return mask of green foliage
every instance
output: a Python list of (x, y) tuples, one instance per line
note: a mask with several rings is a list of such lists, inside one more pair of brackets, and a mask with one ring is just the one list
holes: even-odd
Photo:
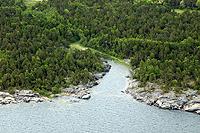
[[(43, 2), (36, 4), (31, 8), (26, 9), (22, 0), (16, 2), (9, 0), (2, 0), (0, 3), (0, 20), (1, 24), (0, 33), (0, 90), (7, 90), (11, 93), (13, 93), (15, 89), (31, 89), (38, 92), (43, 95), (48, 96), (52, 93), (60, 93), (62, 87), (65, 87), (71, 84), (87, 83), (95, 78), (92, 75), (92, 73), (103, 71), (103, 66), (102, 62), (97, 55), (88, 50), (82, 51), (69, 48), (69, 44), (79, 39), (79, 34), (76, 29), (73, 28), (71, 23), (58, 13), (55, 7), (51, 7), (45, 2)], [(47, 8), (42, 8), (43, 6)]]
[[(44, 95), (48, 95), (52, 92), (59, 93), (61, 88), (73, 84), (86, 83), (93, 80), (92, 73), (103, 71), (102, 63), (96, 54), (89, 50), (77, 50), (68, 47), (72, 42), (81, 41), (84, 45), (101, 51), (119, 58), (130, 58), (132, 67), (135, 71), (135, 77), (144, 82), (148, 81), (162, 83), (165, 89), (170, 88), (179, 88), (178, 90), (189, 87), (196, 89), (200, 89), (200, 50), (199, 52), (200, 44), (200, 12), (196, 7), (199, 1), (193, 0), (169, 0), (165, 1), (159, 0), (150, 1), (110, 0), (97, 1), (95, 0), (51, 0), (35, 3), (27, 8), (23, 1), (5, 0), (0, 0), (0, 21), (1, 25), (0, 32), (0, 90), (6, 90), (16, 88), (21, 88), (32, 89)], [(179, 13), (176, 11), (184, 11)]]
[[(138, 2), (130, 1), (126, 0), (122, 1), (117, 0), (109, 1), (106, 0), (102, 1), (88, 1), (84, 0), (75, 2), (71, 1), (67, 3), (59, 0), (49, 0), (48, 2), (51, 6), (56, 7), (63, 16), (68, 19), (77, 27), (81, 30), (84, 37), (84, 42), (86, 46), (99, 50), (120, 58), (131, 58), (131, 65), (134, 70), (135, 68), (135, 77), (143, 82), (149, 81), (164, 84), (166, 90), (174, 88), (174, 87), (180, 89), (189, 87), (195, 89), (199, 88), (199, 77), (200, 71), (199, 48), (200, 42), (199, 38), (200, 32), (200, 22), (199, 24), (200, 15), (199, 11), (195, 9), (196, 0), (185, 0), (182, 2), (179, 0), (175, 0), (147, 2), (142, 1)], [(183, 4), (182, 10), (185, 11), (181, 13), (178, 13), (173, 9), (181, 7), (181, 4)], [(194, 8), (194, 10), (185, 10), (185, 7)], [(67, 16), (64, 12), (64, 9), (68, 9)]]
[(200, 0), (197, 0), (196, 4), (199, 9), (200, 7)]

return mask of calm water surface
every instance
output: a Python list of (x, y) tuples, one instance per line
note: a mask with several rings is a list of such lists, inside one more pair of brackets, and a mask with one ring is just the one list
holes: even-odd
[(36, 103), (12, 105), (4, 106), (0, 106), (0, 133), (200, 133), (200, 116), (195, 114), (185, 112), (162, 110), (155, 107), (151, 107), (133, 100), (133, 99), (120, 91), (124, 90), (127, 84), (127, 79), (125, 78), (129, 73), (128, 69), (124, 66), (111, 62), (112, 67), (111, 71), (102, 79), (100, 84), (92, 89), (92, 98), (88, 101), (81, 101), (78, 103), (70, 103), (68, 98), (61, 98), (54, 100), (51, 104), (50, 102), (35, 104)]

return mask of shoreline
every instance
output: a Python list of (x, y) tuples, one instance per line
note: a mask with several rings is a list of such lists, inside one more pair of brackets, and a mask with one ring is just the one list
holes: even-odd
[(162, 109), (173, 110), (180, 110), (195, 113), (200, 115), (200, 96), (196, 90), (189, 89), (185, 91), (183, 91), (183, 93), (178, 94), (173, 91), (165, 92), (161, 89), (159, 85), (152, 83), (148, 82), (145, 87), (140, 87), (140, 82), (135, 79), (130, 79), (128, 76), (128, 85), (125, 91), (127, 93), (125, 94), (130, 94), (135, 100), (139, 101), (151, 106), (155, 106)]
[(98, 85), (100, 81), (99, 80), (103, 78), (110, 70), (111, 69), (111, 65), (105, 60), (103, 60), (104, 67), (104, 71), (100, 73), (97, 73), (93, 74), (95, 80), (88, 83), (85, 85), (70, 86), (69, 88), (64, 88), (61, 93), (57, 94), (53, 94), (50, 96), (51, 98), (46, 97), (34, 92), (31, 90), (15, 90), (14, 94), (11, 94), (7, 92), (0, 91), (0, 105), (14, 104), (23, 103), (27, 103), (34, 102), (36, 103), (43, 102), (47, 101), (52, 102), (52, 99), (64, 96), (71, 96), (77, 99), (77, 100), (72, 100), (72, 102), (78, 102), (78, 100), (78, 99), (87, 100), (91, 98), (91, 94), (90, 89), (93, 87)]
[(64, 91), (62, 93), (57, 95), (57, 94), (53, 97), (59, 97), (63, 95), (66, 95), (71, 96), (75, 98), (80, 99), (87, 100), (91, 98), (91, 88), (98, 85), (100, 82), (99, 80), (103, 78), (110, 70), (111, 69), (111, 65), (105, 60), (103, 60), (104, 67), (104, 71), (100, 73), (95, 73), (94, 76), (95, 80), (88, 83), (84, 85), (71, 86), (62, 90)]

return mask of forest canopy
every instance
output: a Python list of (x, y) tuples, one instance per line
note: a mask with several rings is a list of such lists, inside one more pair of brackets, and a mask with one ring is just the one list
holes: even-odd
[[(70, 50), (69, 45), (73, 42), (79, 41), (84, 45), (123, 59), (131, 59), (131, 66), (134, 71), (134, 77), (143, 82), (155, 82), (162, 85), (166, 90), (174, 89), (179, 90), (190, 88), (200, 90), (200, 22), (200, 4), (199, 0), (130, 0), (103, 0), (99, 1), (95, 0), (51, 0), (38, 2), (28, 7), (23, 0), (0, 0), (0, 22), (1, 26), (0, 31), (0, 85), (1, 90), (6, 90), (18, 88), (23, 88), (34, 89), (37, 91), (47, 91), (51, 92), (54, 87), (58, 88), (72, 84), (85, 83), (92, 79), (91, 73), (102, 71), (103, 66), (98, 56), (91, 51), (74, 51)], [(80, 72), (85, 74), (79, 76)]]
[(84, 0), (70, 0), (66, 1), (58, 0), (49, 0), (48, 2), (51, 6), (56, 7), (60, 14), (66, 19), (73, 23), (73, 26), (79, 29), (82, 42), (85, 46), (91, 47), (115, 56), (119, 58), (130, 58), (132, 68), (134, 71), (134, 77), (145, 83), (149, 81), (159, 83), (166, 89), (179, 89), (181, 90), (187, 88), (200, 89), (200, 50), (199, 52), (200, 44), (200, 24), (199, 22), (200, 18), (199, 1), (195, 0), (169, 0), (165, 1), (159, 0), (141, 1), (125, 0), (121, 1), (117, 0), (90, 1)]
[(41, 11), (36, 8), (27, 8), (23, 1), (7, 0), (1, 0), (0, 3), (0, 56), (0, 90), (7, 90), (11, 92), (16, 89), (31, 89), (44, 95), (48, 95), (52, 92), (55, 93), (59, 93), (63, 87), (66, 87), (72, 84), (76, 85), (79, 84), (85, 84), (94, 79), (92, 73), (103, 71), (103, 66), (102, 62), (96, 54), (89, 50), (71, 50), (69, 46), (72, 42), (78, 41), (79, 39), (76, 29), (73, 29), (72, 24), (65, 20), (63, 16), (59, 14), (57, 10), (53, 7), (47, 6)]

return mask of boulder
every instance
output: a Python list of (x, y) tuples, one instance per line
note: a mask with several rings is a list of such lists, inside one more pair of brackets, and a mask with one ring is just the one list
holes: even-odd
[(33, 93), (33, 91), (31, 90), (23, 90), (16, 92), (17, 93), (13, 96), (15, 96), (18, 97), (16, 96), (21, 97), (37, 97), (41, 96), (37, 93)]
[(197, 96), (195, 97), (191, 100), (187, 103), (200, 103), (200, 96)]
[(138, 88), (138, 87), (140, 83), (138, 81), (134, 79), (135, 80), (129, 80), (128, 87), (129, 89)]
[(91, 83), (93, 86), (96, 86), (100, 83), (97, 81), (95, 81)]
[(30, 101), (37, 102), (35, 103), (42, 102), (45, 100), (43, 98), (33, 97), (35, 98), (31, 98)]
[(138, 93), (142, 93), (146, 92), (145, 88), (141, 88), (143, 87), (139, 88), (135, 88), (135, 92)]
[(158, 99), (155, 104), (156, 104), (156, 106), (160, 107), (158, 108), (167, 109), (171, 109), (171, 107), (169, 103), (165, 101), (167, 100), (165, 99)]
[(94, 74), (95, 80), (99, 80), (99, 79), (103, 78), (104, 74), (105, 73), (96, 73), (98, 74)]
[(200, 109), (200, 103), (190, 103), (192, 104), (188, 104), (184, 106), (184, 109), (185, 111), (194, 112), (198, 111), (199, 113)]
[(4, 98), (1, 102), (1, 104), (9, 104), (15, 101), (16, 100), (12, 97), (8, 97)]
[(14, 104), (18, 103), (25, 102), (27, 103), (31, 101), (38, 102), (43, 102), (45, 99), (38, 94), (40, 93), (33, 93), (33, 91), (31, 90), (20, 90), (22, 91), (17, 90), (16, 89), (15, 94), (12, 95), (6, 92), (0, 92), (0, 104), (9, 104), (13, 103)]
[(129, 75), (125, 76), (126, 78), (130, 79), (131, 77), (132, 76)]
[(22, 90), (17, 93), (22, 95), (25, 94), (32, 94), (34, 92), (31, 90)]
[(179, 105), (183, 105), (187, 103), (189, 101), (185, 94), (183, 94), (177, 98), (177, 102)]
[(2, 98), (9, 97), (14, 97), (12, 95), (6, 92), (0, 92), (0, 97), (4, 97)]
[(198, 114), (200, 114), (200, 110), (199, 110), (195, 112)]
[(188, 89), (188, 90), (183, 93), (186, 94), (187, 97), (190, 97), (197, 96), (197, 90)]
[(81, 99), (90, 99), (91, 96), (89, 91), (87, 90), (83, 90), (73, 96), (76, 98)]
[(16, 100), (12, 97), (7, 97), (3, 99), (8, 101), (12, 101)]
[(83, 99), (87, 100), (91, 98), (91, 95), (89, 94), (85, 94), (87, 95), (83, 95), (82, 98)]
[(31, 99), (30, 97), (23, 97), (23, 102), (28, 103), (32, 100)]
[(2, 97), (0, 97), (0, 102), (3, 101), (4, 98)]
[(170, 100), (177, 99), (175, 93), (172, 91), (168, 92), (170, 93), (166, 93), (160, 96), (159, 98), (163, 98), (170, 99)]
[(73, 94), (71, 93), (75, 93), (74, 88), (66, 88), (62, 90), (64, 91), (62, 92)]
[(182, 104), (178, 104), (177, 100), (169, 100), (168, 102), (170, 105), (170, 109), (175, 110), (180, 110), (181, 109), (183, 105)]
[(86, 85), (85, 87), (87, 88), (91, 88), (99, 84), (99, 82), (97, 81), (93, 81), (87, 84)]
[(104, 68), (104, 72), (109, 72), (111, 68), (111, 65), (107, 64), (105, 64)]
[(158, 98), (160, 95), (160, 93), (155, 92), (151, 94), (147, 94), (147, 96), (145, 102), (146, 104), (150, 105), (154, 105), (158, 99)]
[(121, 93), (125, 93), (126, 92), (122, 90)]

